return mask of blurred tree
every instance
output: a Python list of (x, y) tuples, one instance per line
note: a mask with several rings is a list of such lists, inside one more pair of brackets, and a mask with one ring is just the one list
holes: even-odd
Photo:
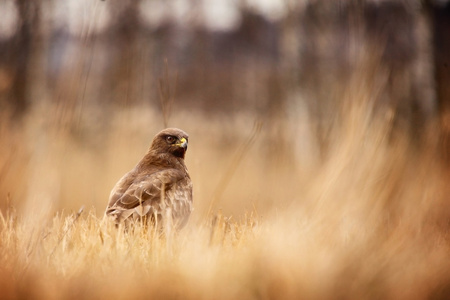
[(112, 50), (114, 54), (111, 64), (112, 76), (110, 76), (111, 84), (111, 100), (118, 104), (127, 105), (135, 103), (138, 99), (137, 90), (138, 87), (136, 83), (141, 82), (140, 78), (138, 74), (142, 65), (142, 57), (141, 48), (139, 42), (142, 36), (142, 24), (140, 20), (139, 7), (141, 0), (128, 0), (126, 1), (110, 1), (109, 6), (114, 23), (112, 27), (109, 31), (110, 35), (110, 43), (114, 48)]
[(369, 1), (338, 1), (334, 2), (322, 1), (309, 1), (301, 15), (300, 85), (306, 94), (313, 117), (316, 121), (316, 133), (322, 154), (326, 155), (329, 132), (336, 124), (337, 110), (346, 93), (359, 88), (350, 84), (358, 72), (367, 77), (366, 81), (371, 86), (378, 108), (393, 112), (395, 126), (411, 133), (412, 137), (422, 138), (425, 131), (427, 122), (435, 116), (437, 107), (432, 86), (431, 56), (429, 52), (429, 26), (425, 17), (425, 13), (420, 6), (412, 5), (402, 1), (385, 1), (381, 2)]
[(40, 5), (40, 1), (26, 0), (15, 0), (18, 16), (18, 27), (14, 35), (9, 39), (2, 42), (0, 49), (0, 63), (7, 74), (10, 83), (2, 93), (1, 97), (1, 101), (6, 104), (6, 107), (12, 111), (14, 117), (22, 116), (27, 109), (30, 103), (30, 99), (29, 88), (31, 79), (30, 76), (31, 53), (33, 48), (34, 40), (39, 31)]
[(450, 163), (450, 1), (440, 4), (435, 1), (428, 1), (432, 20), (434, 58), (436, 94), (439, 105), (441, 120), (441, 124), (443, 132), (443, 141), (444, 153), (448, 162)]

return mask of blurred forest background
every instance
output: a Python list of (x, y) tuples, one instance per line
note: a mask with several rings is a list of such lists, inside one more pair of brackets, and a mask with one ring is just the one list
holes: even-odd
[[(450, 299), (450, 0), (44, 0), (0, 0), (0, 292), (3, 299)], [(194, 210), (187, 226), (177, 234), (161, 236), (155, 231), (140, 227), (124, 232), (102, 220), (109, 194), (116, 181), (142, 158), (154, 135), (166, 126), (178, 127), (190, 134), (186, 163), (194, 185)]]
[[(268, 190), (267, 179), (284, 173), (286, 178), (276, 181), (274, 194), (282, 196), (297, 167), (306, 170), (329, 157), (330, 134), (346, 113), (344, 97), (362, 86), (370, 96), (373, 109), (394, 123), (393, 127), (407, 133), (416, 144), (433, 141), (440, 150), (437, 156), (449, 162), (450, 113), (450, 1), (368, 1), (335, 1), (167, 0), (1, 0), (0, 5), (0, 88), (1, 129), (0, 203), (3, 208), (11, 202), (19, 204), (39, 193), (57, 209), (65, 208), (76, 209), (82, 204), (95, 205), (101, 212), (113, 183), (135, 163), (144, 152), (152, 137), (164, 124), (163, 114), (170, 115), (167, 125), (180, 127), (191, 134), (191, 148), (187, 160), (197, 188), (207, 204), (210, 198), (221, 197), (241, 161), (239, 152), (256, 152), (262, 165), (248, 176), (254, 180), (263, 173), (268, 174), (259, 184)], [(243, 170), (243, 183), (233, 197), (234, 208), (241, 209), (242, 200), (269, 197), (267, 192), (245, 195), (250, 189)], [(256, 149), (244, 148), (255, 121), (263, 124)], [(288, 172), (268, 172), (274, 169)], [(205, 181), (198, 179), (204, 173)]]

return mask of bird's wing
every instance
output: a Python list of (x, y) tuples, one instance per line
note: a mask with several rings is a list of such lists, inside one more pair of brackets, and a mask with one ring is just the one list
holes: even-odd
[(185, 175), (182, 171), (174, 169), (167, 169), (161, 171), (140, 176), (133, 181), (130, 185), (113, 190), (110, 197), (110, 206), (108, 210), (111, 211), (116, 209), (123, 210), (135, 208), (145, 203), (147, 207), (151, 206), (153, 203), (157, 203), (161, 201), (161, 197), (166, 194), (166, 191), (170, 190), (174, 184), (183, 179)]

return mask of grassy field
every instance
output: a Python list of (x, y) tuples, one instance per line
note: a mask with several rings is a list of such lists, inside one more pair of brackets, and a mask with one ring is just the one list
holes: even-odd
[[(103, 213), (110, 189), (121, 175), (133, 167), (146, 150), (153, 135), (161, 129), (162, 118), (150, 108), (112, 110), (107, 119), (97, 123), (94, 109), (79, 115), (76, 122), (54, 124), (54, 107), (36, 108), (20, 125), (8, 123), (4, 117), (1, 125), (0, 170), (0, 290), (2, 299), (78, 299), (82, 298), (123, 299), (369, 299), (445, 299), (450, 293), (449, 200), (448, 171), (440, 161), (435, 138), (414, 144), (400, 132), (393, 132), (390, 115), (376, 116), (374, 108), (354, 102), (345, 111), (343, 120), (330, 131), (328, 155), (319, 158), (311, 129), (311, 121), (285, 118), (267, 121), (246, 115), (208, 117), (186, 112), (174, 112), (169, 125), (179, 127), (191, 134), (186, 162), (194, 183), (195, 210), (187, 227), (175, 235), (160, 238), (154, 231), (141, 228), (126, 233), (103, 221)], [(255, 120), (262, 121), (262, 127), (254, 127)]]

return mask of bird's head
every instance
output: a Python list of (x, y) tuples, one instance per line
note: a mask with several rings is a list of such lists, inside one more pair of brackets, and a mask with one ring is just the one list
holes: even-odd
[(152, 142), (150, 150), (159, 153), (168, 153), (180, 158), (184, 158), (186, 152), (188, 147), (188, 134), (180, 129), (174, 128), (167, 128), (158, 133), (154, 138)]

